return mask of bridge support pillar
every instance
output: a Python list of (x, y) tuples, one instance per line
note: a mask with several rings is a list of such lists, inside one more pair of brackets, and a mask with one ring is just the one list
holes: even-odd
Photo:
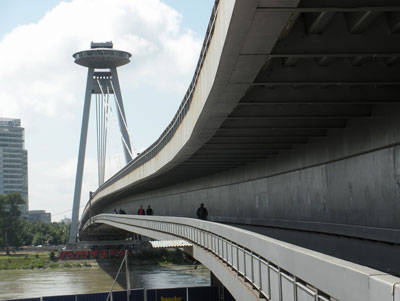
[(220, 299), (220, 300), (229, 301), (235, 301), (235, 300), (228, 290), (225, 287), (219, 279), (210, 271), (210, 285), (213, 287), (219, 287)]
[(76, 175), (75, 182), (75, 186), (73, 203), (72, 218), (69, 241), (69, 244), (75, 244), (77, 241), (77, 237), (79, 214), (80, 201), (81, 193), (83, 172), (84, 166), (86, 147), (88, 127), (89, 120), (90, 106), (92, 91), (94, 68), (88, 68), (88, 73), (83, 112), (82, 121), (80, 141)]

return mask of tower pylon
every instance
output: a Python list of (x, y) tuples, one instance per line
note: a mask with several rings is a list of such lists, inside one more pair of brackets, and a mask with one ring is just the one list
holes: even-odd
[(96, 95), (97, 144), (98, 162), (99, 185), (103, 185), (105, 173), (105, 165), (106, 145), (107, 129), (105, 123), (107, 119), (108, 109), (108, 96), (114, 93), (115, 104), (126, 163), (132, 160), (132, 150), (129, 136), (127, 128), (127, 124), (117, 72), (116, 68), (129, 63), (131, 54), (127, 52), (113, 49), (113, 42), (96, 43), (92, 42), (91, 49), (78, 52), (73, 55), (76, 64), (89, 68), (88, 69), (84, 104), (79, 149), (73, 203), (71, 228), (70, 232), (69, 243), (74, 245), (77, 241), (78, 225), (81, 193), (86, 147), (89, 117), (92, 95)]

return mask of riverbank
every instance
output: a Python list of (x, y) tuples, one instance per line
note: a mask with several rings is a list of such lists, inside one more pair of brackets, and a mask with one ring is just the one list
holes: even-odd
[(64, 261), (57, 260), (55, 253), (49, 252), (45, 252), (27, 253), (19, 252), (15, 254), (5, 255), (0, 255), (0, 270), (22, 270), (45, 269), (49, 268), (51, 269), (74, 268), (85, 268), (98, 267), (96, 260), (88, 260)]
[[(22, 270), (45, 269), (78, 269), (99, 267), (99, 262), (106, 262), (115, 263), (120, 262), (120, 258), (112, 259), (101, 259), (71, 260), (58, 260), (58, 254), (53, 251), (51, 252), (18, 252), (10, 255), (0, 254), (0, 270)], [(175, 265), (189, 264), (193, 264), (193, 259), (189, 257), (179, 250), (153, 249), (141, 249), (143, 250), (136, 251), (130, 256), (129, 261), (130, 265), (160, 265), (177, 264)]]

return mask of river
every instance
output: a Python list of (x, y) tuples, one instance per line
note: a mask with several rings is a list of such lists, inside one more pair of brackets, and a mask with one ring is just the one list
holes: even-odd
[[(27, 298), (33, 297), (63, 295), (79, 294), (109, 291), (114, 280), (100, 268), (88, 268), (79, 270), (71, 269), (20, 270), (16, 270), (0, 271), (0, 299)], [(135, 266), (130, 268), (131, 288), (162, 288), (179, 287), (204, 286), (210, 284), (209, 271), (201, 265), (196, 269), (191, 265), (168, 265), (164, 266), (156, 265), (150, 265), (148, 266)], [(113, 290), (118, 290), (123, 289), (117, 285)]]

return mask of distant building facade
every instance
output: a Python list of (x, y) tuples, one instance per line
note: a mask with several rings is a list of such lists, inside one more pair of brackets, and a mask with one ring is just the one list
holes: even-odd
[(27, 154), (27, 150), (25, 150), (25, 141), (24, 128), (22, 128), (20, 119), (2, 118), (0, 116), (0, 194), (6, 194), (15, 192), (20, 193), (22, 197), (25, 201), (25, 205), (20, 205), (21, 212), (23, 217), (26, 217), (29, 209), (28, 188)]
[(28, 212), (28, 220), (30, 221), (34, 221), (48, 223), (48, 224), (51, 223), (51, 213), (46, 213), (45, 210), (32, 210)]

